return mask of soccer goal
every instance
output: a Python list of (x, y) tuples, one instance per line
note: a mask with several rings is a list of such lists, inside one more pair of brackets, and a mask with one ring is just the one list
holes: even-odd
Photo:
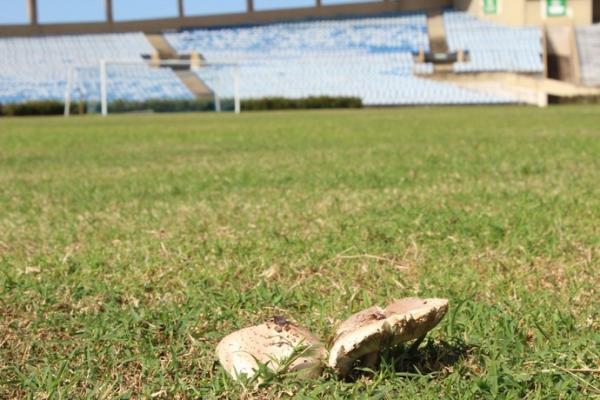
[(152, 60), (101, 60), (98, 65), (84, 66), (72, 66), (68, 69), (65, 90), (65, 115), (69, 116), (73, 102), (85, 103), (87, 112), (98, 112), (104, 116), (114, 112), (214, 111), (218, 112), (227, 111), (241, 113), (240, 84), (240, 67), (234, 63), (208, 63), (198, 60)]

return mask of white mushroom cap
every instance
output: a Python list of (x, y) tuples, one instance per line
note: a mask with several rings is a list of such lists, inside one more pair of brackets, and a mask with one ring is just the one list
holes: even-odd
[(258, 362), (266, 365), (271, 369), (276, 371), (280, 368), (282, 363), (289, 362), (290, 358), (296, 355), (288, 367), (287, 372), (296, 372), (300, 376), (306, 378), (318, 377), (321, 372), (326, 353), (325, 349), (319, 339), (306, 330), (280, 317), (276, 317), (261, 325), (246, 328), (235, 332), (225, 337), (217, 346), (217, 357), (224, 368), (235, 380), (243, 374), (248, 378), (254, 377), (259, 368)]
[(425, 335), (436, 326), (444, 317), (448, 309), (448, 299), (432, 299), (404, 298), (406, 299), (397, 300), (389, 304), (384, 311), (391, 329), (392, 341), (393, 345), (417, 339)]
[(387, 339), (389, 328), (383, 308), (375, 306), (368, 309), (358, 312), (342, 323), (337, 330), (335, 335), (334, 342), (329, 354), (329, 366), (333, 368), (338, 375), (343, 376), (347, 375), (354, 365), (355, 361), (375, 352), (377, 353)]
[(339, 376), (343, 377), (347, 375), (358, 361), (374, 363), (380, 350), (386, 347), (416, 339), (423, 336), (439, 323), (447, 311), (448, 301), (444, 299), (427, 299), (407, 298), (394, 301), (384, 309), (375, 306), (355, 314), (340, 325), (336, 332), (333, 346), (330, 351), (328, 364)]

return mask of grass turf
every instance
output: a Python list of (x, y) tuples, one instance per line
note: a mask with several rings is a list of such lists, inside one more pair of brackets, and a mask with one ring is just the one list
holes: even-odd
[[(210, 115), (116, 116), (109, 118), (41, 118), (0, 120), (0, 398), (278, 398), (376, 398), (383, 399), (494, 398), (520, 399), (589, 398), (600, 395), (600, 265), (600, 107), (548, 108), (451, 108)], [(326, 371), (322, 379), (310, 382), (280, 379), (263, 388), (244, 388), (230, 380), (215, 360), (214, 347), (225, 334), (274, 315), (290, 316), (329, 341), (335, 324), (353, 312), (376, 303), (384, 305), (391, 297), (444, 296), (452, 300), (449, 315), (415, 354), (400, 348), (385, 354), (380, 372), (358, 374), (352, 382), (337, 381)]]

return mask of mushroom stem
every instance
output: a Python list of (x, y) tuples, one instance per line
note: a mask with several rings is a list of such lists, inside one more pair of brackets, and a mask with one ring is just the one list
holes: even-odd
[(410, 351), (412, 353), (417, 351), (419, 347), (426, 337), (426, 333), (414, 341), (413, 343), (409, 349), (409, 353)]

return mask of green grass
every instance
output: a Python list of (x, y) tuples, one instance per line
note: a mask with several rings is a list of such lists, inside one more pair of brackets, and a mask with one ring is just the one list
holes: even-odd
[[(0, 119), (0, 397), (41, 399), (184, 398), (372, 398), (377, 399), (504, 398), (509, 399), (592, 398), (600, 396), (600, 112), (599, 106), (546, 108), (449, 108), (214, 115), (115, 116), (108, 118), (52, 118)], [(244, 388), (229, 379), (215, 360), (214, 347), (224, 335), (277, 314), (293, 318), (329, 341), (336, 323), (359, 309), (403, 296), (437, 296), (451, 299), (451, 311), (415, 354), (399, 349), (386, 353), (380, 372), (359, 374), (352, 382), (337, 381), (328, 371), (317, 381), (273, 380), (267, 388)]]

